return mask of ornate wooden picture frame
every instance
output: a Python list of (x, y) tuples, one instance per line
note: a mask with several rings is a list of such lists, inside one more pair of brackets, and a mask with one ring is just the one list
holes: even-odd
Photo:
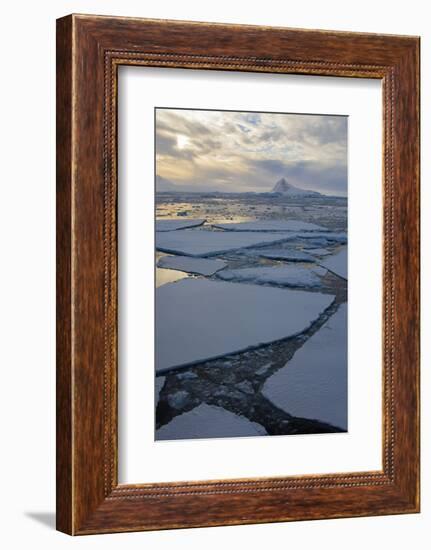
[[(72, 15), (57, 20), (57, 529), (69, 534), (82, 534), (390, 514), (419, 512), (419, 38), (415, 37), (107, 17)], [(383, 467), (381, 471), (287, 477), (128, 485), (118, 484), (117, 395), (117, 70), (120, 65), (313, 75), (381, 79), (383, 86), (383, 194), (384, 198), (383, 333)]]

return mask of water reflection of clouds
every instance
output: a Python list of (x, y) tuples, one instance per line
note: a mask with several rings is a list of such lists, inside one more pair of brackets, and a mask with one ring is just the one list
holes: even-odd
[(168, 283), (174, 282), (182, 279), (188, 276), (188, 274), (180, 271), (169, 269), (160, 268), (156, 267), (156, 288)]

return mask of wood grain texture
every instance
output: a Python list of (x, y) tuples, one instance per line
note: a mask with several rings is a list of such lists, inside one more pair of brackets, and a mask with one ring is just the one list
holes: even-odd
[[(419, 76), (419, 38), (262, 27), (71, 15), (58, 21), (57, 58), (57, 305), (57, 529), (70, 534), (156, 529), (415, 512), (419, 511)], [(384, 123), (384, 191), (383, 342), (383, 471), (289, 477), (132, 485), (118, 485), (117, 468), (117, 126), (117, 67), (123, 64), (166, 67), (377, 78), (383, 81)]]
[(56, 435), (57, 439), (56, 456), (57, 469), (56, 484), (56, 520), (58, 530), (72, 532), (73, 499), (72, 490), (72, 472), (73, 468), (72, 453), (72, 351), (71, 343), (72, 335), (72, 313), (71, 263), (72, 259), (71, 241), (72, 229), (71, 179), (72, 153), (71, 107), (72, 103), (72, 42), (71, 27), (67, 20), (62, 19), (57, 22), (57, 85), (56, 89), (57, 111), (56, 145), (57, 149), (56, 176), (56, 208), (57, 214), (56, 247), (57, 269), (56, 292), (56, 318), (57, 366), (56, 389)]

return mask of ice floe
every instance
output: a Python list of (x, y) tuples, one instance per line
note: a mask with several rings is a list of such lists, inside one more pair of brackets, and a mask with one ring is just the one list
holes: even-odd
[(162, 390), (165, 383), (166, 377), (162, 376), (160, 376), (155, 378), (155, 402), (156, 406), (159, 400), (161, 390)]
[(213, 226), (224, 230), (233, 231), (249, 231), (264, 232), (268, 231), (272, 232), (277, 231), (318, 231), (325, 230), (324, 227), (311, 223), (298, 220), (263, 220), (259, 221), (233, 223), (213, 224)]
[(189, 219), (185, 220), (171, 219), (163, 219), (159, 220), (156, 220), (156, 232), (165, 232), (178, 230), (200, 226), (204, 224), (206, 220), (204, 219)]
[(304, 252), (298, 250), (292, 249), (265, 249), (267, 248), (261, 250), (257, 249), (256, 251), (256, 255), (266, 258), (276, 260), (282, 260), (294, 262), (315, 262), (316, 258)]
[(197, 258), (181, 256), (165, 256), (160, 258), (157, 265), (162, 268), (172, 269), (189, 273), (209, 276), (226, 267), (227, 263), (221, 260), (213, 259)]
[(156, 371), (161, 373), (177, 367), (185, 366), (252, 348), (298, 334), (307, 329), (334, 300), (334, 296), (317, 292), (309, 292), (201, 279), (188, 278), (171, 284), (164, 285), (156, 290)]
[(320, 265), (339, 276), (347, 280), (348, 274), (347, 275), (348, 268), (347, 247), (343, 247), (333, 255), (320, 262)]
[(307, 251), (311, 249), (320, 248), (324, 248), (338, 243), (335, 241), (331, 241), (325, 238), (317, 238), (313, 239), (304, 239), (296, 241), (294, 244), (299, 246), (303, 249)]
[(167, 401), (170, 407), (177, 409), (181, 409), (186, 404), (190, 397), (187, 391), (183, 390), (180, 390), (175, 392), (168, 395), (167, 397)]
[(289, 234), (277, 233), (235, 232), (191, 230), (189, 231), (177, 231), (157, 233), (156, 238), (156, 246), (157, 250), (168, 253), (197, 257), (201, 257), (212, 256), (244, 248), (273, 244), (286, 241), (295, 238)]
[(323, 277), (327, 274), (327, 269), (322, 267), (318, 265), (314, 266), (313, 266), (312, 270), (317, 274)]
[(319, 256), (326, 256), (331, 254), (332, 252), (325, 248), (308, 248), (307, 251), (308, 252), (311, 254)]
[(325, 275), (326, 272), (318, 268), (309, 268), (287, 265), (288, 266), (262, 267), (256, 267), (227, 270), (220, 272), (217, 276), (226, 281), (245, 282), (249, 282), (257, 284), (272, 284), (293, 287), (304, 287), (311, 288), (321, 286), (322, 283), (319, 275)]
[(267, 435), (265, 428), (259, 424), (251, 421), (241, 415), (235, 414), (223, 408), (216, 406), (203, 403), (190, 411), (184, 413), (177, 416), (167, 424), (163, 426), (156, 431), (156, 440), (196, 439), (201, 438), (233, 437), (244, 436), (256, 436)]
[(296, 238), (307, 239), (311, 239), (315, 240), (320, 239), (320, 241), (326, 240), (327, 241), (336, 243), (343, 244), (347, 243), (347, 234), (344, 232), (329, 232), (327, 231), (323, 232), (319, 232), (299, 232), (295, 234)]
[(272, 363), (267, 363), (259, 368), (256, 372), (257, 375), (262, 375), (266, 373), (271, 367), (272, 365)]
[(347, 431), (347, 304), (342, 304), (334, 315), (300, 348), (286, 365), (270, 377), (263, 386), (262, 394), (277, 406), (293, 416), (308, 418), (331, 424)]

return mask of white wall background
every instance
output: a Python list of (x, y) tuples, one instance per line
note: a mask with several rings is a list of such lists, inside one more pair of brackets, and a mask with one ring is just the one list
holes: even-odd
[[(3, 4), (0, 37), (2, 44), (2, 79), (0, 109), (1, 152), (0, 249), (1, 253), (0, 318), (2, 382), (0, 386), (1, 454), (0, 516), (2, 546), (6, 548), (31, 547), (48, 549), (79, 548), (173, 548), (212, 548), (242, 546), (257, 548), (282, 545), (352, 550), (381, 545), (395, 550), (407, 547), (428, 548), (425, 538), (431, 521), (430, 438), (430, 373), (431, 347), (429, 338), (423, 338), (422, 380), (423, 394), (423, 434), (422, 515), (309, 522), (71, 538), (54, 531), (54, 463), (55, 301), (55, 19), (70, 12), (180, 19), (422, 35), (422, 152), (431, 150), (431, 125), (429, 99), (431, 95), (431, 34), (427, 2), (390, 0), (353, 2), (338, 0), (292, 2), (267, 0), (263, 3), (226, 0), (207, 2), (195, 0), (141, 2), (137, 0), (63, 0), (36, 2), (16, 0)], [(422, 183), (423, 301), (422, 325), (425, 336), (431, 331), (430, 255), (431, 215), (430, 163), (423, 152)]]

